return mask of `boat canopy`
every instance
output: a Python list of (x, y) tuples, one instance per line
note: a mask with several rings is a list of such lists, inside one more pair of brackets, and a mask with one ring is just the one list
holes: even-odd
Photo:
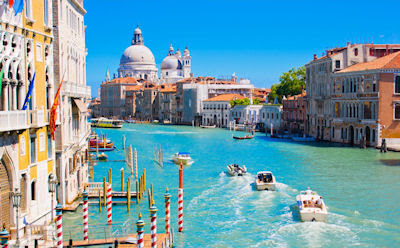
[(272, 172), (270, 171), (261, 171), (256, 174), (258, 175), (263, 175), (266, 174), (264, 175), (272, 174)]
[(190, 155), (190, 153), (188, 152), (179, 152), (178, 155)]

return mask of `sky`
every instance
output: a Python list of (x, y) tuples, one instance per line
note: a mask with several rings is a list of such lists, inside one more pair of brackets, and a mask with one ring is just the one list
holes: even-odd
[(315, 53), (319, 58), (326, 49), (346, 45), (346, 42), (359, 43), (400, 43), (400, 21), (399, 14), (400, 0), (382, 1), (302, 0), (200, 0), (181, 1), (169, 0), (156, 1), (148, 0), (84, 0), (84, 7), (87, 12), (85, 16), (87, 57), (87, 84), (92, 87), (92, 95), (97, 97), (97, 89), (105, 78), (107, 67), (112, 75), (117, 72), (122, 52), (130, 46), (134, 30), (138, 23), (143, 33), (144, 43), (153, 53), (159, 70), (163, 58), (167, 55), (170, 44), (183, 51), (187, 45), (192, 57), (192, 71), (195, 76), (212, 76), (218, 78), (230, 78), (234, 72), (239, 78), (248, 78), (257, 87), (268, 88), (279, 81), (279, 76), (293, 67), (300, 67), (311, 61)]

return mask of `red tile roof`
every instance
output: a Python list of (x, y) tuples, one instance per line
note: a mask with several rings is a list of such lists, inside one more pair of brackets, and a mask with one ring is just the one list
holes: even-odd
[(208, 102), (213, 101), (230, 101), (238, 99), (244, 99), (245, 97), (241, 95), (237, 94), (221, 94), (223, 95), (219, 95), (215, 97), (213, 97), (205, 100), (203, 100)]
[(136, 78), (130, 77), (125, 77), (121, 78), (116, 78), (106, 82), (103, 82), (103, 84), (117, 84), (115, 83), (119, 84), (126, 83), (131, 83), (133, 84), (138, 82)]
[(369, 62), (359, 63), (346, 68), (336, 73), (337, 74), (349, 72), (362, 71), (381, 69), (400, 69), (400, 52), (396, 52), (380, 58), (379, 58)]

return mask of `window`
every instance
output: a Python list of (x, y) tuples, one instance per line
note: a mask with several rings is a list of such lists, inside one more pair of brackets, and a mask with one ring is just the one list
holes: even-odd
[[(369, 102), (364, 102), (364, 119), (371, 119), (371, 103)], [(399, 118), (400, 116), (400, 111), (399, 113)]]
[(48, 158), (51, 158), (52, 156), (52, 144), (51, 133), (48, 133), (47, 136), (48, 153)]
[(36, 200), (36, 181), (33, 181), (31, 184), (31, 200)]
[(358, 48), (355, 48), (354, 51), (354, 56), (358, 56)]
[(42, 45), (41, 43), (36, 43), (36, 60), (40, 62), (44, 61), (43, 60), (43, 56)]
[(340, 60), (336, 60), (335, 63), (335, 68), (338, 69), (340, 68)]
[(395, 94), (400, 94), (400, 76), (396, 76), (395, 79)]
[(43, 4), (44, 6), (44, 24), (45, 26), (49, 26), (49, 11), (48, 0), (44, 0)]
[(25, 5), (26, 16), (28, 19), (32, 19), (32, 3), (31, 1), (33, 0), (26, 0), (26, 7)]
[(374, 49), (370, 48), (369, 51), (370, 56), (374, 56)]
[(395, 106), (395, 111), (394, 109), (395, 113), (395, 118), (393, 119), (397, 120), (400, 120), (400, 104), (398, 103), (396, 103)]
[(30, 138), (30, 146), (31, 150), (30, 148), (31, 156), (31, 163), (35, 163), (36, 161), (36, 147), (35, 145), (36, 141), (36, 137), (34, 136)]

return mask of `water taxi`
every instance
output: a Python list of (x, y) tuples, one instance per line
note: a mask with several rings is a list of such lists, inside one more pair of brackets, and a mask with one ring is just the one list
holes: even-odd
[(186, 165), (190, 164), (191, 160), (190, 153), (188, 152), (179, 152), (172, 156), (172, 159), (175, 164), (178, 164), (183, 163), (181, 164)]
[(122, 126), (123, 121), (121, 120), (112, 120), (105, 118), (101, 118), (97, 119), (92, 119), (92, 127), (107, 128), (121, 128)]
[(327, 217), (327, 209), (325, 204), (321, 196), (318, 195), (317, 192), (313, 191), (309, 188), (305, 191), (301, 191), (299, 195), (296, 196), (296, 199), (298, 208), (300, 215), (301, 221), (326, 221)]
[(247, 173), (247, 169), (244, 164), (241, 168), (239, 165), (235, 164), (232, 164), (227, 166), (227, 173), (231, 176), (242, 176)]
[(260, 191), (263, 190), (268, 190), (275, 191), (276, 189), (276, 181), (274, 175), (269, 171), (261, 171), (259, 172), (258, 172), (256, 177), (255, 179), (256, 189)]

